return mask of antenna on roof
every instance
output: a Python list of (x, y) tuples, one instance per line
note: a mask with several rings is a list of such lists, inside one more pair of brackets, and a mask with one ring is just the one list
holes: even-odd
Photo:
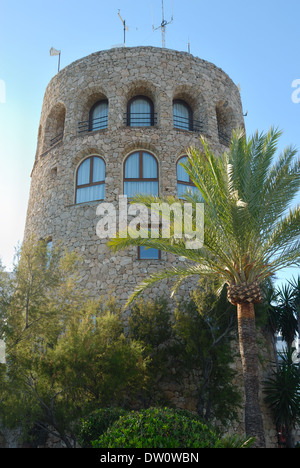
[(126, 25), (125, 19), (124, 21), (120, 14), (120, 9), (118, 9), (118, 15), (121, 20), (123, 24), (124, 30), (124, 46), (125, 48), (126, 36), (126, 29), (128, 32), (128, 27)]
[(166, 21), (164, 18), (164, 5), (163, 0), (162, 1), (162, 21), (160, 25), (156, 29), (153, 24), (152, 27), (153, 31), (159, 29), (161, 29), (162, 35), (162, 47), (165, 48), (165, 27), (173, 22), (173, 0), (172, 3), (172, 14), (171, 19), (170, 21)]

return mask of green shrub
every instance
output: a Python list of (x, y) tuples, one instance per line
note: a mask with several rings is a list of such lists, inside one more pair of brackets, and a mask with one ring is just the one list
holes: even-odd
[(90, 414), (87, 418), (82, 419), (78, 429), (77, 439), (81, 447), (86, 448), (92, 448), (92, 441), (96, 439), (108, 429), (114, 422), (118, 420), (121, 416), (126, 414), (126, 411), (120, 408), (102, 408), (104, 409), (99, 409)]
[(108, 430), (95, 440), (92, 444), (93, 448), (217, 448), (220, 444), (220, 440), (217, 434), (207, 426), (199, 421), (195, 415), (186, 411), (174, 410), (166, 408), (150, 408), (150, 409), (138, 411), (133, 411), (121, 417), (108, 428)]

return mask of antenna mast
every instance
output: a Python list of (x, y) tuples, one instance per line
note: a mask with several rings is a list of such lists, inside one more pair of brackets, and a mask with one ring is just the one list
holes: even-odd
[(153, 24), (152, 27), (153, 31), (159, 29), (161, 29), (162, 35), (162, 47), (165, 48), (165, 27), (173, 22), (173, 1), (172, 4), (172, 14), (171, 19), (169, 22), (164, 19), (164, 5), (163, 0), (162, 1), (162, 20), (161, 25), (156, 28), (155, 29)]
[(128, 32), (128, 27), (126, 25), (125, 20), (123, 20), (120, 14), (120, 10), (118, 8), (118, 15), (122, 22), (124, 27), (124, 46), (125, 48), (125, 44), (126, 40), (125, 42), (126, 36), (126, 29)]

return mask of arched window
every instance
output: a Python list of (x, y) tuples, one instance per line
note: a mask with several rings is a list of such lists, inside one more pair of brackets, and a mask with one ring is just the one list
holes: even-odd
[(178, 160), (177, 165), (177, 194), (179, 198), (182, 198), (188, 192), (194, 193), (197, 192), (199, 193), (199, 190), (192, 181), (184, 168), (181, 164), (186, 164), (188, 160), (188, 156), (183, 156)]
[(137, 194), (150, 194), (156, 196), (158, 195), (158, 164), (154, 156), (149, 153), (142, 151), (138, 151), (131, 154), (126, 160), (124, 166), (124, 195), (131, 197)]
[(216, 103), (216, 108), (217, 126), (218, 130), (219, 142), (223, 145), (229, 147), (231, 142), (232, 132), (234, 128), (234, 115), (232, 109), (228, 105), (227, 101), (220, 101)]
[(82, 162), (78, 168), (76, 176), (76, 202), (77, 204), (90, 201), (101, 200), (105, 199), (105, 164), (104, 160), (100, 157), (96, 156), (90, 156)]
[(154, 125), (154, 107), (152, 101), (148, 98), (144, 96), (136, 96), (129, 101), (127, 107), (127, 125), (133, 127), (146, 127)]
[[(154, 156), (149, 153), (143, 151), (139, 151), (130, 155), (126, 160), (124, 166), (124, 195), (131, 197), (137, 194), (150, 194), (156, 196), (158, 195), (158, 164)], [(146, 248), (141, 245), (138, 249), (138, 259), (153, 260), (157, 260), (161, 258), (161, 254), (158, 249), (150, 248)]]
[(181, 100), (174, 100), (173, 103), (173, 123), (174, 127), (185, 130), (189, 130), (192, 131), (193, 129), (193, 118), (192, 111), (189, 105), (185, 102)]
[(94, 131), (102, 129), (107, 128), (108, 124), (108, 100), (102, 100), (95, 103), (90, 110), (89, 117), (89, 131)]
[(62, 141), (63, 139), (65, 122), (66, 110), (64, 104), (59, 103), (53, 107), (50, 112), (47, 118), (45, 126), (44, 136), (43, 151), (46, 151)]

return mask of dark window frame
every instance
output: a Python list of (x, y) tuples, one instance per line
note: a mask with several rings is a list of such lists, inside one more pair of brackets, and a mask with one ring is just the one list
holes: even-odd
[[(81, 161), (76, 171), (76, 179), (75, 200), (75, 204), (88, 203), (89, 201), (77, 203), (77, 193), (78, 189), (85, 188), (98, 185), (105, 185), (106, 173), (106, 163), (104, 159), (100, 156), (96, 155), (90, 155)], [(104, 162), (105, 168), (105, 173), (104, 180), (102, 181), (97, 182), (93, 182), (93, 176), (94, 158), (98, 158), (102, 160)], [(78, 185), (78, 172), (82, 164), (89, 159), (91, 159), (90, 167), (89, 182), (90, 183)], [(94, 201), (98, 201), (105, 200), (103, 199), (105, 198), (97, 200), (92, 200)]]
[[(124, 186), (125, 182), (158, 182), (158, 194), (159, 192), (159, 166), (157, 158), (151, 153), (147, 151), (143, 150), (138, 150), (132, 152), (128, 155), (124, 161), (123, 166), (123, 194), (125, 194), (124, 191)], [(147, 153), (155, 159), (157, 166), (157, 177), (155, 178), (144, 178), (143, 175), (143, 153)], [(127, 161), (130, 157), (131, 155), (138, 153), (139, 153), (139, 178), (126, 178), (125, 175), (125, 166)]]
[[(149, 97), (142, 95), (137, 95), (130, 99), (127, 104), (127, 116), (126, 123), (127, 121), (127, 126), (132, 127), (131, 120), (131, 106), (134, 101), (139, 99), (143, 99), (144, 100), (150, 104), (150, 125), (140, 127), (150, 127), (155, 125), (154, 112), (154, 106), (153, 102)], [(138, 125), (133, 127), (134, 128), (139, 128), (139, 126)]]
[[(140, 260), (144, 260), (153, 261), (161, 260), (162, 258), (161, 254), (161, 250), (153, 247), (153, 249), (157, 250), (158, 252), (158, 258), (145, 258), (141, 257), (141, 246), (138, 246), (137, 251), (137, 259)], [(151, 231), (151, 224), (149, 224), (148, 227), (149, 231)], [(160, 228), (160, 226), (156, 226), (156, 228)]]
[(97, 106), (102, 103), (106, 103), (107, 105), (107, 111), (109, 104), (108, 99), (102, 99), (94, 103), (90, 109), (89, 114), (88, 127), (88, 131), (91, 132), (104, 129), (107, 128), (108, 124), (108, 115), (107, 118), (106, 126), (102, 128), (96, 129), (98, 130), (93, 130), (93, 121), (96, 119), (93, 119), (93, 113)]
[[(158, 194), (159, 192), (159, 163), (157, 159), (153, 154), (148, 151), (144, 150), (138, 150), (130, 153), (125, 159), (123, 165), (123, 194), (125, 194), (125, 182), (158, 182)], [(157, 168), (157, 178), (143, 178), (143, 153), (146, 153), (153, 157), (156, 162)], [(125, 168), (126, 162), (132, 155), (137, 153), (139, 154), (139, 178), (125, 178)], [(150, 259), (142, 258), (140, 252), (140, 246), (138, 246), (137, 253), (137, 260), (146, 260), (150, 261), (161, 260), (161, 252), (158, 248), (158, 259)]]
[(137, 259), (143, 261), (156, 261), (161, 260), (161, 250), (159, 249), (153, 248), (156, 250), (158, 250), (158, 258), (145, 258), (141, 257), (140, 248), (140, 246), (138, 246), (138, 250)]
[[(173, 127), (179, 129), (189, 131), (193, 131), (193, 112), (191, 106), (185, 101), (181, 99), (174, 99), (173, 102), (172, 111), (173, 109)], [(180, 104), (184, 106), (188, 111), (189, 116), (188, 119), (188, 126), (189, 128), (187, 129), (176, 126), (175, 127), (174, 120), (174, 104)]]
[(177, 167), (181, 159), (188, 158), (188, 156), (187, 155), (183, 155), (177, 160), (176, 167), (176, 175), (177, 183), (189, 186), (193, 185), (192, 186), (196, 187), (196, 186), (189, 176), (189, 181), (183, 181), (179, 179), (178, 180), (178, 176)]

